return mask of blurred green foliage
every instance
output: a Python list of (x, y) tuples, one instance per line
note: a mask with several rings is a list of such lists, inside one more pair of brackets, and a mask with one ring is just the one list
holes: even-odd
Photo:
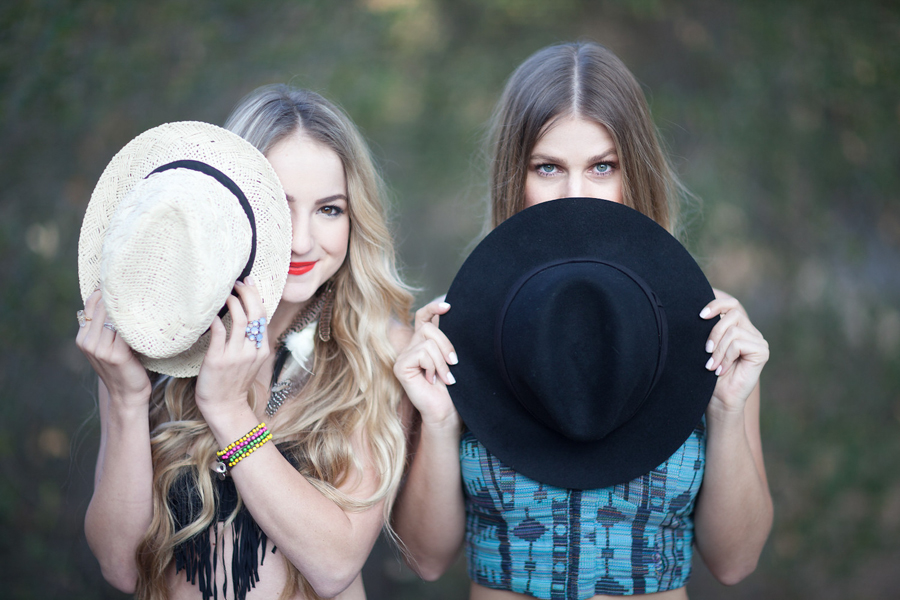
[[(111, 0), (6, 0), (0, 7), (0, 400), (0, 598), (121, 598), (105, 583), (83, 537), (82, 518), (91, 492), (98, 428), (94, 407), (95, 378), (73, 344), (78, 296), (76, 257), (80, 221), (94, 184), (111, 156), (138, 133), (166, 121), (198, 119), (220, 124), (241, 97), (263, 83), (286, 82), (320, 91), (346, 108), (369, 139), (391, 187), (401, 258), (422, 302), (444, 291), (481, 228), (485, 188), (484, 125), (506, 77), (529, 53), (552, 42), (588, 37), (614, 49), (645, 85), (655, 116), (686, 185), (701, 199), (683, 210), (685, 238), (715, 285), (739, 296), (771, 343), (772, 359), (764, 374), (763, 437), (776, 510), (775, 527), (757, 573), (732, 590), (714, 583), (698, 561), (690, 591), (693, 598), (895, 598), (900, 587), (900, 475), (894, 467), (900, 448), (900, 8), (893, 2), (866, 0), (849, 5), (831, 0), (734, 2), (638, 0), (352, 0), (115, 2)], [(467, 590), (462, 563), (436, 584), (418, 582), (381, 543), (365, 569), (370, 598), (463, 598)]]

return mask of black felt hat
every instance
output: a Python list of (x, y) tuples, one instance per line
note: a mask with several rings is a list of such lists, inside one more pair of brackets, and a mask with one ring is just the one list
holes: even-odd
[(448, 389), (462, 420), (480, 442), (504, 463), (536, 481), (564, 488), (591, 489), (627, 482), (658, 467), (686, 441), (704, 413), (716, 383), (716, 376), (706, 369), (705, 343), (715, 322), (701, 319), (698, 313), (715, 297), (709, 283), (687, 250), (663, 228), (636, 210), (603, 199), (565, 198), (529, 207), (499, 225), (476, 247), (457, 274), (445, 298), (452, 308), (440, 318), (440, 327), (454, 345), (460, 362), (450, 368), (457, 382)]

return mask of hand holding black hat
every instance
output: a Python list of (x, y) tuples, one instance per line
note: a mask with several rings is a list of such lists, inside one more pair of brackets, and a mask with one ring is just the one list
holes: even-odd
[(447, 426), (458, 430), (459, 418), (446, 387), (455, 383), (448, 365), (457, 363), (455, 349), (447, 337), (436, 325), (437, 318), (450, 310), (450, 305), (439, 298), (419, 309), (416, 313), (414, 323), (415, 331), (406, 347), (399, 355), (394, 367), (394, 372), (415, 407), (421, 415), (423, 422), (442, 427)]
[(720, 408), (730, 412), (738, 412), (743, 411), (748, 398), (753, 390), (758, 384), (761, 372), (769, 357), (768, 343), (760, 332), (752, 324), (745, 310), (738, 300), (720, 290), (714, 289), (716, 299), (709, 303), (701, 312), (701, 317), (707, 319), (721, 317), (711, 331), (706, 347), (711, 356), (705, 367), (719, 376), (710, 403), (710, 409), (714, 410)]

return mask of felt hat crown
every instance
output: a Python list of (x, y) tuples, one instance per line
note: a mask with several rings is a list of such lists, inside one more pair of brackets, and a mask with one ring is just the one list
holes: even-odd
[(651, 471), (678, 449), (701, 419), (717, 378), (705, 369), (705, 343), (713, 324), (698, 317), (700, 310), (715, 297), (702, 271), (684, 247), (659, 225), (630, 207), (598, 199), (560, 199), (530, 207), (502, 223), (475, 248), (455, 278), (445, 299), (452, 307), (439, 324), (455, 347), (460, 362), (451, 368), (457, 383), (448, 389), (462, 419), (483, 445), (507, 465), (538, 482), (574, 489), (601, 488), (631, 480)]
[(267, 159), (252, 145), (225, 129), (198, 121), (163, 124), (139, 135), (115, 155), (102, 174), (89, 202), (79, 238), (79, 278), (83, 300), (99, 287), (111, 322), (149, 370), (178, 377), (196, 376), (209, 344), (209, 326), (218, 313), (231, 325), (223, 306), (236, 281), (252, 274), (261, 295), (268, 319), (277, 305), (286, 280), (290, 257), (291, 229), (290, 214), (280, 182)]

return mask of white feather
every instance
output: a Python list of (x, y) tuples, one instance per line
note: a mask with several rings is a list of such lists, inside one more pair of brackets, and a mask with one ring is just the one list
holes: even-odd
[(285, 339), (285, 346), (290, 352), (294, 360), (307, 372), (311, 372), (306, 366), (309, 358), (314, 350), (317, 322), (314, 321), (300, 331), (289, 334)]

